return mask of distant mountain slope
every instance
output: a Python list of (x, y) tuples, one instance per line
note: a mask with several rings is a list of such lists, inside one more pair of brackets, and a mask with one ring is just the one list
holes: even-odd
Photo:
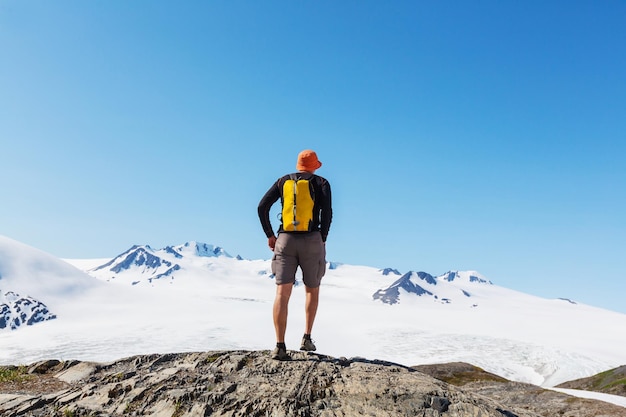
[[(551, 390), (541, 390), (535, 385), (511, 381), (505, 379), (470, 364), (457, 362), (414, 366), (416, 370), (437, 379), (462, 388), (468, 392), (491, 398), (518, 410), (527, 410), (541, 416), (570, 416), (587, 417), (610, 416), (621, 417), (626, 416), (626, 410), (622, 407), (607, 403), (621, 404), (625, 403), (609, 396), (599, 396), (600, 401), (578, 398)], [(502, 413), (505, 416), (513, 414)]]
[(626, 396), (626, 365), (624, 365), (592, 376), (571, 381), (556, 386), (559, 388), (577, 389), (580, 390), (593, 391), (622, 396)]
[(66, 262), (45, 252), (0, 235), (0, 287), (5, 292), (11, 290), (21, 294), (26, 294), (41, 299), (45, 298), (60, 297), (98, 286), (99, 282), (89, 275)]
[(0, 330), (15, 330), (19, 328), (56, 318), (54, 311), (56, 303), (63, 303), (67, 296), (101, 285), (97, 280), (65, 262), (46, 253), (6, 237), (0, 235)]

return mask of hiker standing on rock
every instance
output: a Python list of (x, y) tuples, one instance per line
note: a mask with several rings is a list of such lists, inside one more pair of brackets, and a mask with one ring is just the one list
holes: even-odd
[[(331, 190), (329, 182), (314, 173), (322, 164), (313, 150), (303, 150), (298, 156), (296, 167), (298, 172), (286, 175), (280, 178), (273, 184), (260, 201), (258, 208), (258, 214), (270, 248), (274, 253), (272, 259), (272, 270), (277, 284), (276, 295), (273, 307), (273, 318), (277, 343), (272, 355), (275, 360), (290, 360), (285, 343), (289, 299), (293, 289), (297, 267), (301, 269), (306, 292), (305, 311), (305, 328), (300, 350), (307, 351), (315, 351), (316, 347), (311, 339), (311, 333), (318, 306), (320, 282), (326, 270), (325, 244), (332, 219)], [(270, 209), (280, 198), (282, 207), (277, 238), (274, 233), (269, 216)]]

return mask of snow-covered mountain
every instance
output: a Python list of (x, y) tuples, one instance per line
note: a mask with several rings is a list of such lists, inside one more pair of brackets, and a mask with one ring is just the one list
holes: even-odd
[[(373, 298), (388, 304), (394, 304), (399, 303), (401, 294), (407, 297), (411, 294), (421, 297), (431, 298), (435, 301), (447, 304), (454, 302), (458, 302), (468, 304), (467, 300), (470, 300), (469, 304), (473, 307), (478, 307), (478, 304), (473, 303), (472, 292), (477, 288), (476, 285), (494, 285), (477, 272), (473, 271), (450, 271), (440, 276), (436, 277), (422, 271), (419, 272), (409, 271), (388, 287), (384, 289), (380, 289), (374, 293)], [(389, 273), (390, 269), (385, 269), (383, 273)]]
[(134, 285), (142, 283), (151, 283), (156, 280), (171, 281), (175, 279), (178, 271), (183, 269), (182, 265), (186, 265), (188, 269), (198, 263), (198, 258), (213, 258), (221, 256), (230, 258), (231, 256), (219, 247), (203, 243), (193, 242), (189, 242), (176, 246), (168, 246), (162, 249), (155, 250), (148, 245), (136, 245), (104, 264), (87, 271), (93, 276), (105, 280), (124, 280), (129, 281)]
[[(0, 289), (34, 297), (47, 305), (56, 318), (12, 331), (0, 331), (0, 364), (26, 363), (48, 358), (108, 361), (136, 354), (231, 349), (268, 349), (274, 346), (274, 332), (271, 315), (275, 288), (269, 260), (248, 260), (230, 256), (222, 248), (196, 242), (156, 249), (146, 246), (134, 246), (110, 260), (61, 260), (3, 237), (0, 242)], [(561, 299), (546, 299), (500, 287), (474, 271), (451, 271), (438, 275), (409, 271), (404, 274), (391, 267), (383, 269), (329, 262), (322, 284), (320, 304), (313, 335), (320, 352), (335, 356), (357, 356), (396, 362), (407, 365), (465, 361), (509, 379), (547, 386), (597, 373), (626, 363), (623, 347), (626, 343), (626, 315)], [(293, 292), (287, 332), (287, 348), (297, 347), (304, 327), (304, 292), (298, 285)]]
[(39, 300), (29, 296), (22, 296), (12, 291), (5, 292), (7, 293), (0, 292), (0, 330), (8, 329), (15, 330), (21, 326), (32, 325), (43, 321), (55, 319), (56, 315), (50, 312), (47, 306)]

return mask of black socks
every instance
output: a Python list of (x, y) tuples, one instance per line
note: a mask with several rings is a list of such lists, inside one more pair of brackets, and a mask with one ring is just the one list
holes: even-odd
[(307, 340), (311, 340), (311, 334), (304, 334), (303, 338)]

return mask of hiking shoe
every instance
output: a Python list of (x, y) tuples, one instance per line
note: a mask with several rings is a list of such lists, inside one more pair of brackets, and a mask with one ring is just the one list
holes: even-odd
[(305, 338), (303, 337), (301, 345), (300, 350), (305, 351), (316, 351), (316, 347), (312, 340), (309, 338)]
[(272, 355), (272, 359), (283, 361), (287, 361), (291, 359), (291, 358), (288, 354), (285, 348), (277, 347), (273, 349)]

